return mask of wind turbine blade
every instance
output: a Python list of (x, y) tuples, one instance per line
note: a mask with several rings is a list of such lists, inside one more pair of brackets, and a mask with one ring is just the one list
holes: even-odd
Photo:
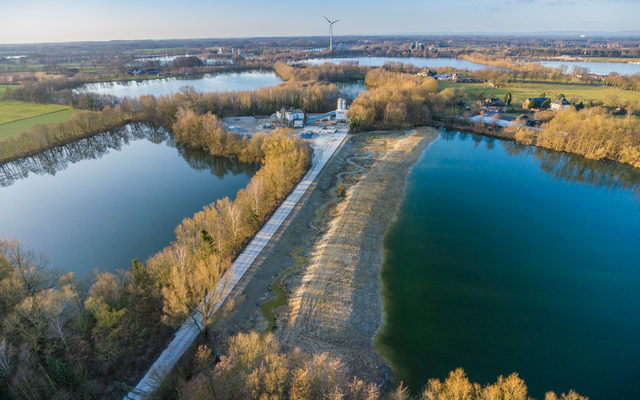
[(325, 16), (324, 15), (325, 21), (326, 19), (328, 23), (329, 21), (330, 25), (332, 22)]
[(336, 20), (332, 22), (335, 23), (341, 20), (339, 19)]

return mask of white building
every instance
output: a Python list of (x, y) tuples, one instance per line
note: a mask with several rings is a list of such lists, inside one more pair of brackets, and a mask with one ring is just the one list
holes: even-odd
[(284, 125), (289, 126), (300, 127), (304, 126), (305, 114), (302, 110), (294, 110), (296, 109), (287, 110), (283, 107), (281, 110), (276, 112), (276, 118)]
[(551, 103), (551, 109), (557, 111), (559, 111), (566, 108), (571, 107), (571, 103), (567, 101), (564, 97), (561, 97)]
[(339, 98), (337, 103), (336, 116), (336, 121), (345, 122), (347, 121), (347, 111), (346, 100), (342, 98)]

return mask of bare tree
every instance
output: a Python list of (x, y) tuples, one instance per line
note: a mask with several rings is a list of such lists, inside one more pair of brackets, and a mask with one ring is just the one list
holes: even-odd
[(0, 240), (0, 254), (3, 260), (3, 263), (7, 263), (13, 270), (14, 275), (23, 288), (25, 296), (32, 295), (41, 290), (53, 287), (56, 282), (59, 275), (56, 271), (51, 270), (47, 268), (48, 263), (46, 258), (41, 255), (36, 255), (33, 251), (26, 249), (20, 241), (13, 239)]
[(9, 376), (11, 370), (12, 362), (12, 351), (10, 345), (7, 344), (4, 338), (0, 342), (0, 376), (4, 377)]
[(163, 290), (165, 319), (178, 324), (182, 319), (189, 318), (203, 331), (212, 323), (215, 313), (228, 293), (229, 289), (229, 279), (232, 274), (231, 270), (226, 274), (228, 267), (230, 263), (215, 254), (211, 254), (200, 260), (194, 253), (184, 266), (175, 263), (171, 267), (168, 285)]

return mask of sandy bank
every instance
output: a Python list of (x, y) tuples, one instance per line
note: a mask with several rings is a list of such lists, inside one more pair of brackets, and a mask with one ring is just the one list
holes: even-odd
[(437, 130), (430, 128), (418, 128), (403, 134), (373, 136), (351, 158), (357, 163), (367, 164), (358, 171), (343, 200), (339, 202), (323, 234), (318, 237), (310, 248), (308, 261), (293, 280), (286, 312), (278, 323), (283, 328), (277, 332), (282, 342), (288, 347), (299, 347), (306, 352), (328, 352), (343, 359), (353, 374), (385, 384), (390, 381), (390, 371), (386, 362), (374, 351), (373, 340), (382, 323), (381, 283), (380, 274), (383, 257), (382, 245), (384, 233), (394, 217), (402, 199), (408, 171), (428, 144), (437, 136)]

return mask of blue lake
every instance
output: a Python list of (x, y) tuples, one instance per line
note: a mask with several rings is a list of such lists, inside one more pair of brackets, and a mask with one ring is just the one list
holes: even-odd
[(240, 163), (226, 158), (214, 157), (203, 151), (176, 146), (170, 134), (165, 131), (130, 125), (121, 129), (107, 132), (0, 166), (0, 237), (13, 237), (21, 240), (29, 248), (48, 257), (51, 266), (74, 272), (77, 276), (86, 277), (94, 270), (112, 271), (118, 268), (128, 268), (133, 258), (145, 259), (175, 240), (174, 228), (184, 219), (217, 199), (227, 196), (234, 198), (237, 191), (246, 185), (257, 169), (257, 165)]
[(101, 82), (86, 84), (75, 90), (79, 92), (89, 92), (120, 97), (138, 97), (144, 95), (162, 96), (179, 92), (183, 87), (190, 86), (199, 91), (205, 92), (218, 91), (239, 91), (252, 90), (276, 85), (283, 81), (272, 72), (258, 71), (246, 71), (248, 72), (230, 73), (209, 74), (196, 78), (171, 78), (151, 79), (135, 81)]
[(640, 170), (466, 133), (445, 131), (427, 148), (410, 173), (406, 193), (397, 220), (386, 233), (383, 278), (385, 325), (376, 340), (378, 349), (391, 361), (396, 377), (417, 391), (431, 377), (445, 378), (449, 371), (462, 366), (471, 379), (483, 383), (492, 382), (501, 374), (516, 372), (527, 382), (531, 396), (543, 400), (545, 391), (567, 392), (571, 388), (593, 400), (640, 398), (640, 339)]

